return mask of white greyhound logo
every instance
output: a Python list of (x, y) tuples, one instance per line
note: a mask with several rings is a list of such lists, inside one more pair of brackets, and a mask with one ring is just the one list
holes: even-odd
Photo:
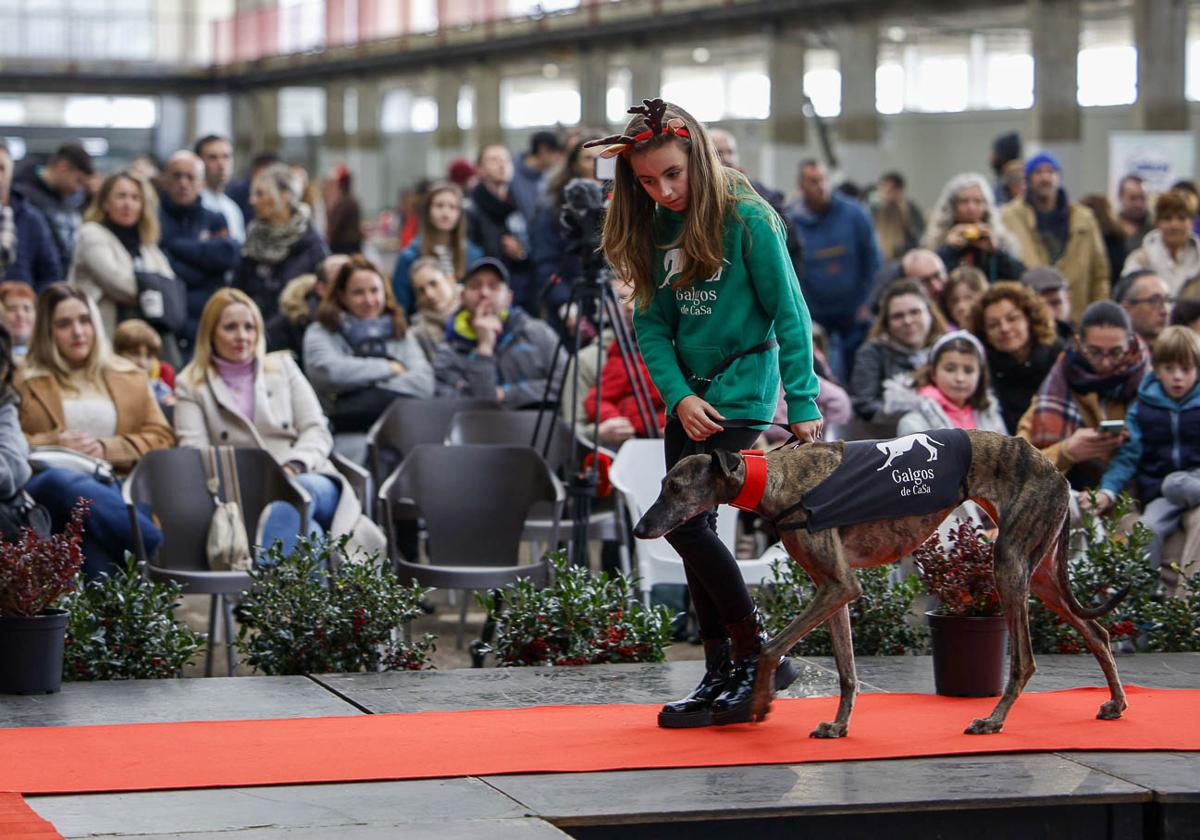
[(886, 462), (876, 471), (882, 471), (891, 465), (896, 458), (910, 451), (916, 446), (920, 445), (928, 452), (929, 456), (926, 463), (937, 461), (938, 453), (934, 446), (945, 446), (924, 433), (917, 433), (887, 441), (883, 441), (876, 444), (877, 449), (888, 456)]

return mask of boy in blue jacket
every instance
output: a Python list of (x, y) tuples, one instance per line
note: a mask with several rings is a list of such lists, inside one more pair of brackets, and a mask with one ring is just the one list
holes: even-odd
[[(1160, 567), (1163, 542), (1179, 527), (1182, 514), (1200, 504), (1200, 390), (1197, 386), (1197, 374), (1200, 367), (1200, 337), (1187, 327), (1173, 326), (1163, 330), (1153, 346), (1152, 371), (1143, 381), (1125, 419), (1128, 439), (1115, 454), (1101, 481), (1097, 497), (1097, 509), (1101, 512), (1110, 507), (1122, 488), (1132, 479), (1143, 507), (1142, 522), (1155, 534), (1149, 553), (1154, 569)], [(1085, 508), (1088, 503), (1085, 495), (1080, 501)]]

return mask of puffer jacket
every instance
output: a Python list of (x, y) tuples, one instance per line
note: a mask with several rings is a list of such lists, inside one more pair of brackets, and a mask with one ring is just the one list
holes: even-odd
[[(887, 415), (901, 415), (897, 427), (897, 435), (901, 436), (930, 430), (956, 427), (939, 404), (934, 400), (921, 394), (914, 388), (911, 375), (900, 375), (884, 383), (883, 409)], [(987, 406), (983, 409), (973, 409), (975, 429), (1007, 434), (1008, 430), (1001, 415), (998, 402), (995, 395), (989, 392)]]
[(900, 374), (911, 373), (926, 363), (928, 358), (929, 348), (914, 349), (901, 347), (886, 337), (881, 336), (864, 342), (856, 354), (849, 390), (856, 414), (863, 420), (873, 423), (889, 425), (898, 421), (900, 415), (887, 413), (884, 409), (884, 383)]
[(1163, 479), (1172, 472), (1200, 468), (1200, 386), (1195, 386), (1179, 401), (1169, 398), (1156, 374), (1150, 372), (1142, 382), (1137, 396), (1124, 417), (1129, 438), (1114, 455), (1100, 483), (1100, 488), (1116, 496), (1132, 479), (1143, 506), (1160, 495)]

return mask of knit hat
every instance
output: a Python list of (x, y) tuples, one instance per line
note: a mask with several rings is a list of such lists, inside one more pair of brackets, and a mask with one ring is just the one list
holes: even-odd
[(1044, 165), (1049, 165), (1057, 172), (1061, 174), (1063, 170), (1060, 162), (1054, 155), (1048, 152), (1040, 152), (1026, 160), (1024, 172), (1027, 180), (1037, 168)]
[(993, 140), (992, 149), (998, 167), (1002, 167), (1005, 163), (1021, 157), (1022, 151), (1021, 141), (1019, 133), (1014, 131), (1000, 135)]
[(476, 174), (476, 168), (470, 162), (465, 159), (460, 158), (451, 162), (448, 168), (448, 179), (461, 187), (466, 185)]

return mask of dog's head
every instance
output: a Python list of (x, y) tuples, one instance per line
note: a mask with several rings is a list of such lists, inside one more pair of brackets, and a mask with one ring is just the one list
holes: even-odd
[(723, 450), (715, 450), (712, 454), (694, 455), (680, 460), (664, 478), (659, 496), (638, 522), (634, 530), (635, 536), (642, 539), (660, 538), (695, 516), (719, 503), (726, 502), (736, 497), (745, 479), (745, 469), (741, 455)]

